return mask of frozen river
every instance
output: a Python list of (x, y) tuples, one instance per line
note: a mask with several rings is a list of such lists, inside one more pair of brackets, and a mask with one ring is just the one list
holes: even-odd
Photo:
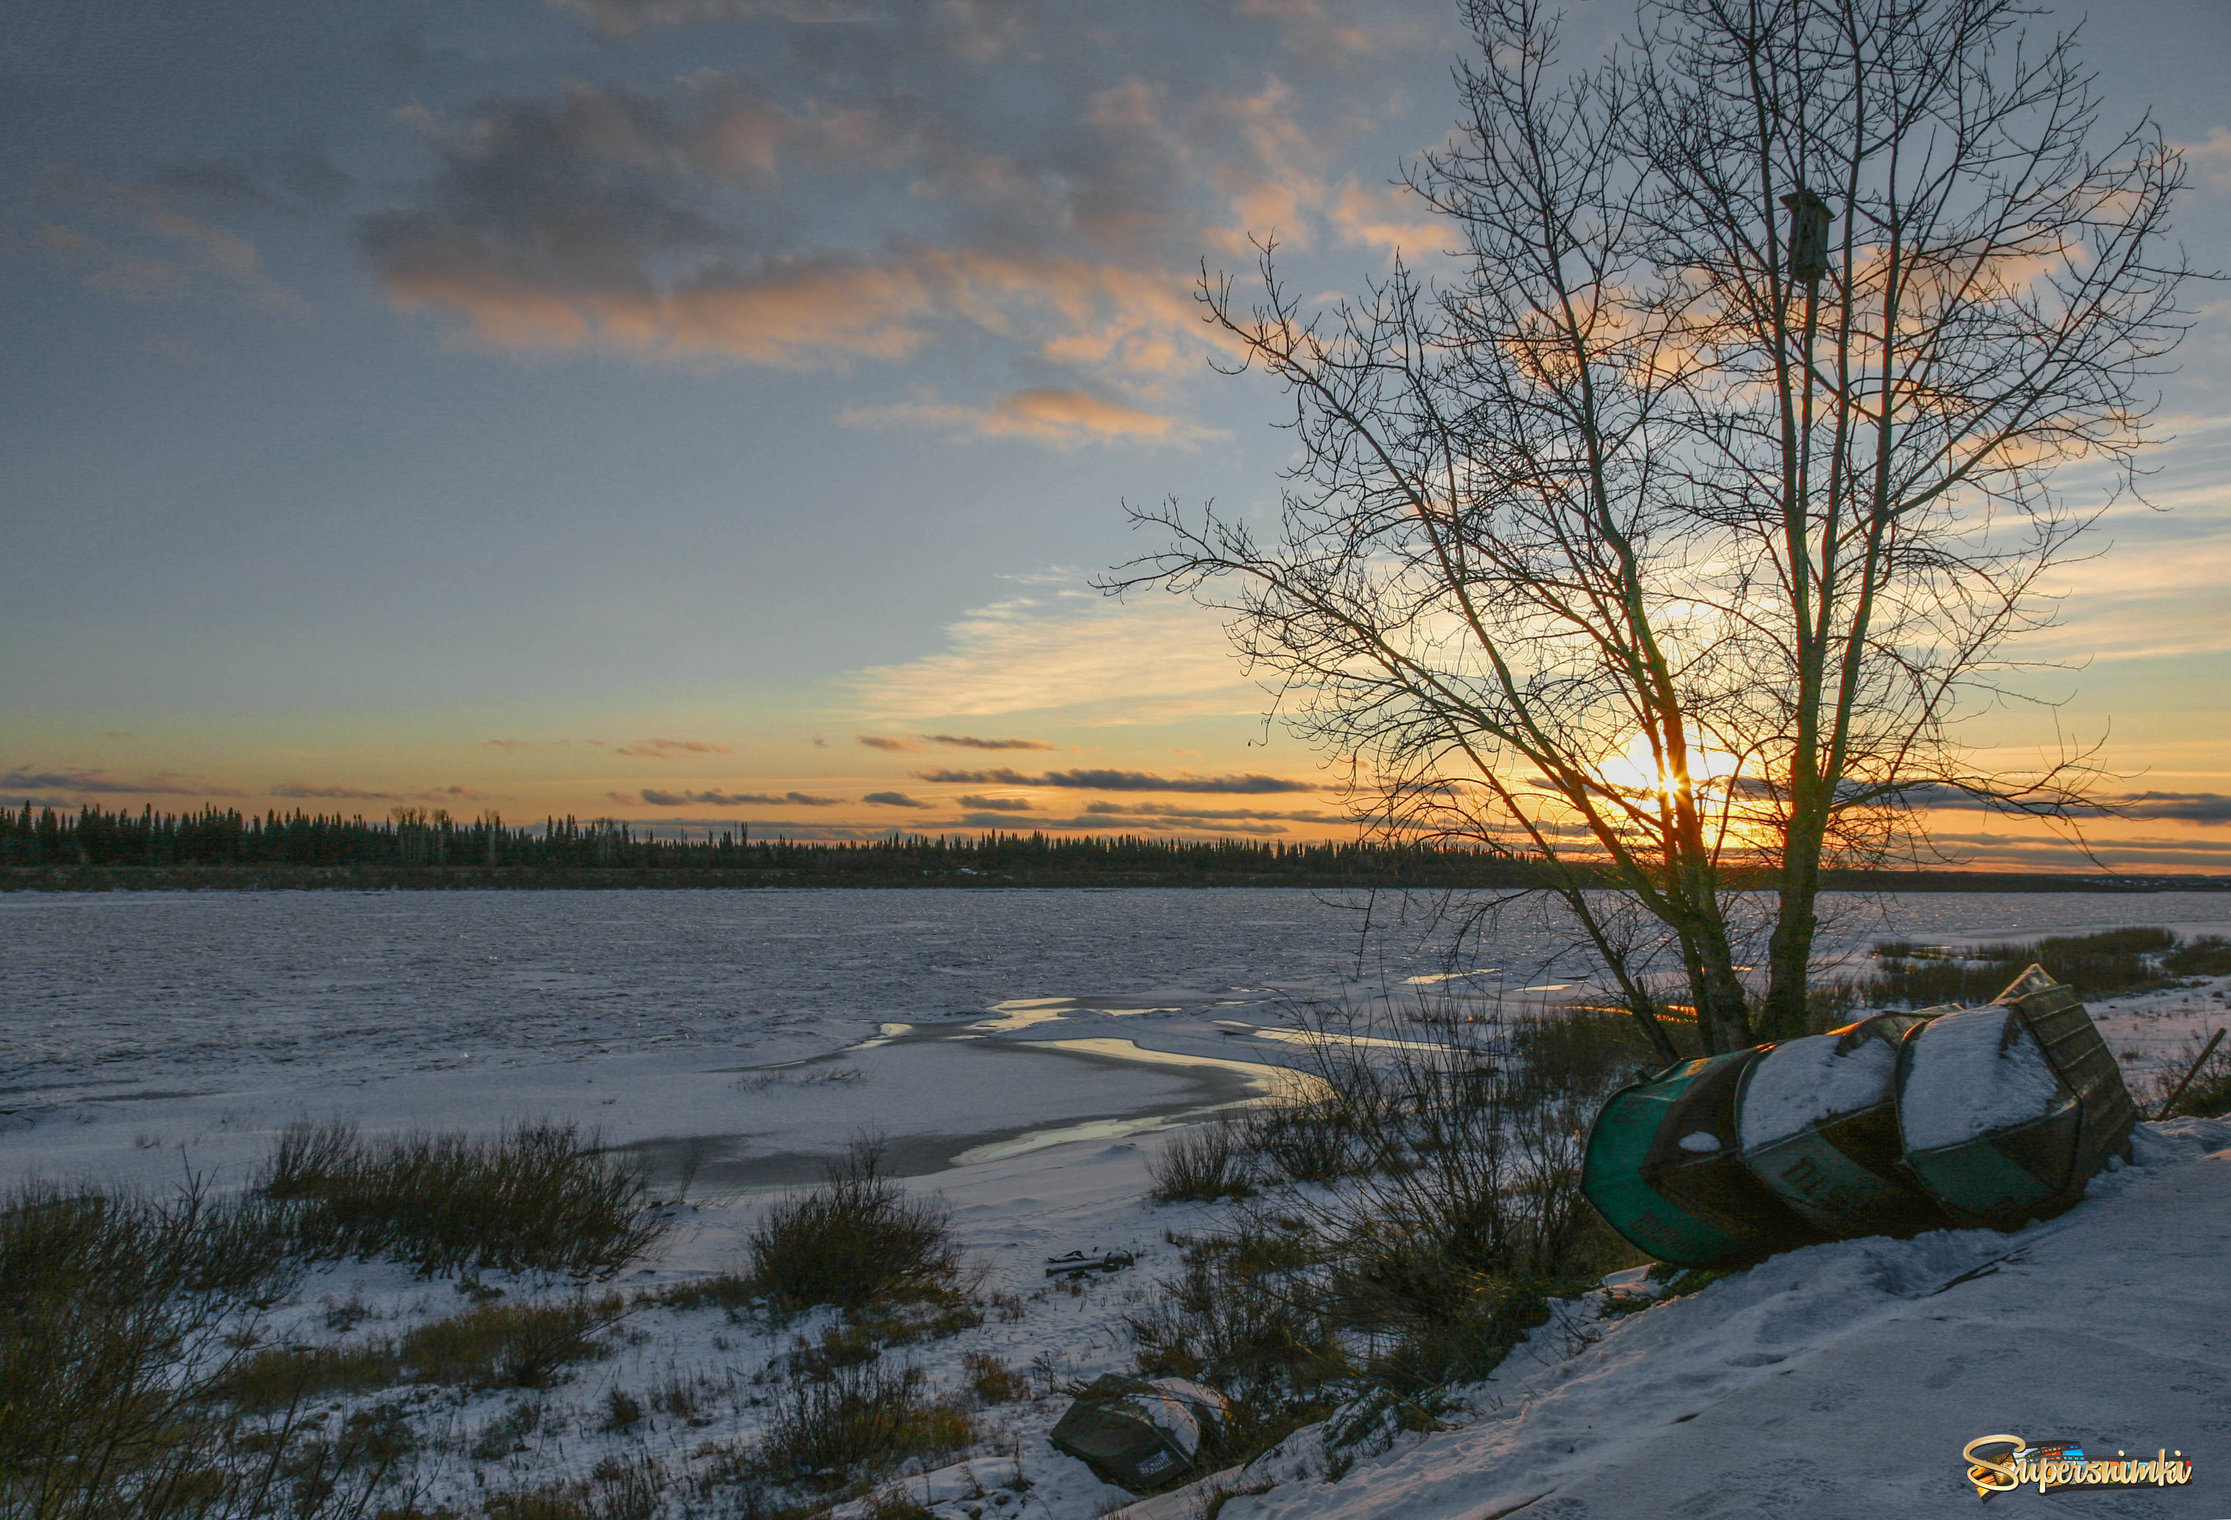
[[(709, 1132), (761, 1135), (760, 1153), (838, 1143), (817, 1130), (868, 1123), (965, 1140), (1063, 1118), (1091, 1119), (1230, 1095), (1233, 1067), (1260, 1058), (1270, 1042), (1230, 1037), (1279, 1020), (1295, 999), (1352, 999), (1428, 987), (1507, 997), (1585, 975), (1539, 910), (1517, 909), (1452, 953), (1426, 902), (1306, 890), (1122, 890), (8, 894), (0, 899), (0, 1135), (17, 1163), (95, 1164), (129, 1137), (141, 1153), (267, 1129), (294, 1114), (351, 1113), (370, 1123), (494, 1122), (536, 1114), (581, 1112), (614, 1137), (647, 1142)], [(2231, 930), (2231, 893), (1903, 895), (1874, 911), (1837, 903), (1842, 937), (2000, 938), (2135, 924)], [(839, 1053), (901, 1026), (976, 1030), (1037, 1056), (1017, 1062), (863, 1052), (849, 1069), (886, 1080), (820, 1084), (768, 1079), (765, 1069)]]

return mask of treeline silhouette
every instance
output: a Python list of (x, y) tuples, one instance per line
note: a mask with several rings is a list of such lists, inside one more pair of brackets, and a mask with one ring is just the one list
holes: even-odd
[(27, 803), (18, 811), (0, 813), (0, 866), (20, 874), (58, 867), (95, 885), (110, 873), (261, 876), (267, 884), (287, 884), (288, 872), (348, 873), (330, 884), (584, 885), (631, 884), (606, 878), (688, 878), (688, 884), (1003, 885), (1229, 884), (1482, 886), (1531, 884), (1525, 866), (1474, 851), (1381, 844), (1174, 840), (1136, 835), (1070, 837), (996, 832), (964, 836), (907, 835), (853, 843), (751, 838), (747, 829), (708, 831), (703, 838), (659, 837), (613, 819), (548, 818), (540, 826), (512, 827), (493, 813), (465, 822), (438, 810), (399, 808), (386, 820), (302, 812), (257, 816), (209, 807), (197, 813), (37, 810)]
[[(539, 826), (511, 827), (493, 812), (462, 822), (437, 809), (398, 808), (384, 821), (304, 812), (251, 814), (211, 807), (187, 813), (36, 809), (28, 802), (13, 811), (0, 806), (0, 888), (236, 887), (1229, 886), (1456, 888), (1525, 888), (1545, 884), (1532, 863), (1459, 847), (1377, 842), (1189, 841), (1138, 835), (1057, 836), (1012, 833), (936, 836), (902, 833), (859, 843), (755, 839), (742, 827), (696, 837), (660, 837), (613, 819), (548, 818)], [(1938, 871), (1830, 873), (1831, 889), (1926, 891), (2085, 891), (2231, 888), (2231, 878)]]

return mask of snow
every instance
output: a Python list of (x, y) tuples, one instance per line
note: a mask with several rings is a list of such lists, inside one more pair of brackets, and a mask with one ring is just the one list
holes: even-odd
[(1823, 1034), (1780, 1043), (1752, 1067), (1739, 1115), (1740, 1141), (1745, 1150), (1755, 1149), (1796, 1134), (1815, 1122), (1864, 1109), (1890, 1098), (1895, 1079), (1897, 1050), (1886, 1042), (1869, 1037), (1844, 1056), (1836, 1054), (1840, 1036)]
[(1898, 1101), (1901, 1132), (1909, 1150), (1926, 1150), (1960, 1143), (1982, 1134), (2042, 1116), (2061, 1098), (2064, 1090), (2033, 1035), (2012, 1011), (1997, 1004), (1939, 1016), (1915, 1035), (1909, 1070)]
[(1707, 1131), (1695, 1131), (1681, 1137), (1677, 1142), (1678, 1148), (1693, 1153), (1706, 1154), (1716, 1152), (1722, 1148), (1722, 1142)]

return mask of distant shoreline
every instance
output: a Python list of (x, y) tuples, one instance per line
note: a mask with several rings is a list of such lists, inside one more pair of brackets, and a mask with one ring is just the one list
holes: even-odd
[[(165, 866), (71, 865), (0, 866), (0, 892), (404, 890), (419, 891), (488, 890), (999, 889), (1256, 888), (1416, 890), (1518, 890), (1541, 885), (1521, 864), (1483, 860), (1477, 869), (1452, 874), (1443, 860), (1431, 880), (1387, 870), (1253, 872), (1245, 869), (1089, 870), (1064, 862), (1020, 863), (1003, 871), (856, 870), (833, 872), (807, 866), (722, 868), (672, 867), (302, 865), (281, 863)], [(2097, 893), (2146, 894), (2167, 891), (2231, 891), (2231, 877), (2069, 875), (1946, 870), (1922, 872), (1827, 873), (1823, 885), (1830, 891), (1906, 893)]]

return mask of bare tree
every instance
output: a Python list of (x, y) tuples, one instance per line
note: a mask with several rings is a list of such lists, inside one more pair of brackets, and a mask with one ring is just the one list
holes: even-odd
[[(2183, 165), (2150, 122), (2103, 135), (2091, 80), (2067, 35), (2036, 41), (2012, 0), (1652, 0), (1636, 37), (1592, 70), (1561, 72), (1554, 28), (1533, 0), (1468, 0), (1477, 56), (1458, 68), (1462, 133), (1409, 177), (1463, 244), (1453, 278), (1427, 281), (1402, 264), (1352, 302), (1305, 312), (1264, 245), (1255, 296), (1203, 271), (1205, 314), (1290, 391), (1300, 451), (1274, 537), (1208, 508), (1135, 511), (1170, 543), (1109, 579), (1112, 591), (1158, 583), (1232, 612), (1231, 633), (1298, 730), (1349, 762), (1359, 804), (1381, 829), (1479, 845), (1538, 863), (1663, 1051), (1663, 988), (1644, 973), (1654, 953), (1675, 954), (1712, 1050), (1801, 1025), (1823, 869), (1914, 859), (1928, 844), (1917, 802), (1936, 796), (2057, 818), (2083, 811), (2092, 774), (2079, 751), (2023, 775), (1991, 771), (1955, 738), (1960, 720), (1998, 696), (2006, 641), (2051, 621), (2039, 578), (2133, 475), (2152, 403), (2144, 388), (2183, 333), (2181, 257), (2162, 249)], [(1770, 905), (1764, 991), (1746, 982), (1741, 892), (1763, 887)], [(2075, 504), (2054, 477), (2079, 460), (2098, 495)], [(1637, 908), (1661, 933), (1632, 932)]]

